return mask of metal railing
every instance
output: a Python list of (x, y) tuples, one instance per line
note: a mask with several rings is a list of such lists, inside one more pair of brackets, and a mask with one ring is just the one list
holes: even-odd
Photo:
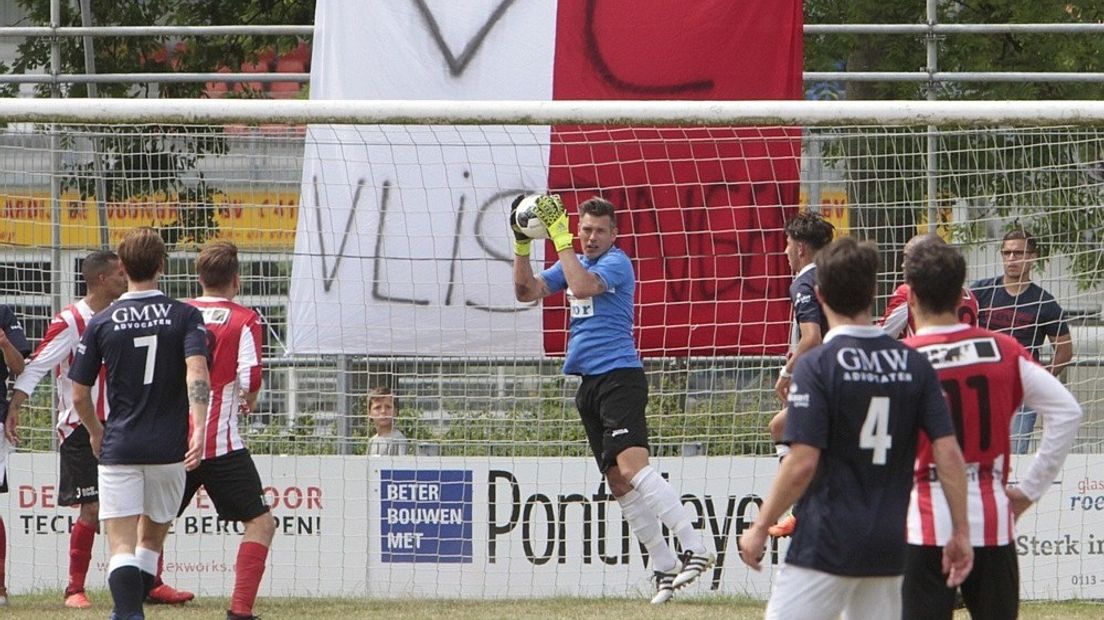
[[(1104, 23), (986, 24), (938, 24), (936, 9), (937, 0), (926, 0), (928, 24), (805, 24), (804, 35), (844, 34), (886, 36), (923, 36), (928, 58), (927, 66), (918, 71), (807, 71), (802, 75), (805, 82), (879, 82), (952, 83), (1080, 82), (1087, 83), (1104, 82), (1104, 72), (983, 71), (979, 72), (938, 71), (938, 39), (953, 35), (1031, 34), (1076, 35), (1104, 35)], [(309, 25), (155, 26), (71, 26), (45, 25), (0, 27), (0, 38), (47, 38), (52, 40), (55, 55), (60, 54), (59, 42), (64, 38), (85, 37), (169, 37), (278, 36), (311, 38), (315, 28)], [(90, 68), (84, 73), (61, 73), (59, 61), (51, 63), (51, 72), (40, 74), (0, 75), (0, 83), (21, 84), (173, 83), (232, 82), (310, 82), (310, 73), (259, 73), (225, 72), (154, 73), (146, 72), (99, 74)], [(60, 0), (50, 0), (54, 23), (60, 21)]]

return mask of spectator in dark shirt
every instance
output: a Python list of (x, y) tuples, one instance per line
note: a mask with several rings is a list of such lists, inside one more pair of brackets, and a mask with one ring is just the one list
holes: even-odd
[[(1073, 347), (1064, 311), (1052, 295), (1031, 281), (1031, 272), (1040, 250), (1036, 238), (1025, 229), (1017, 228), (1004, 235), (1000, 251), (1004, 270), (1003, 275), (975, 282), (971, 287), (979, 306), (979, 327), (1010, 335), (1028, 350), (1036, 362), (1040, 362), (1040, 353), (1046, 341), (1050, 341), (1053, 352), (1045, 368), (1057, 377), (1072, 359)], [(1035, 426), (1036, 412), (1024, 408), (1012, 420), (1012, 453), (1024, 454), (1029, 452), (1031, 435)]]

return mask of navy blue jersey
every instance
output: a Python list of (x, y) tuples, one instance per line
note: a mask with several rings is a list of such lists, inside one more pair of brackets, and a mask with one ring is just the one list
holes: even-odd
[[(27, 339), (26, 335), (13, 310), (8, 305), (0, 305), (0, 326), (8, 340), (24, 358), (29, 357), (31, 352), (31, 347)], [(7, 380), (9, 376), (9, 369), (0, 355), (0, 424), (6, 421), (8, 409), (7, 386)]]
[(825, 343), (802, 356), (796, 364), (790, 390), (783, 442), (806, 444), (822, 450), (816, 475), (795, 508), (798, 524), (786, 559), (788, 563), (841, 576), (890, 576), (903, 574), (906, 524), (919, 431), (923, 430), (932, 440), (954, 434), (954, 427), (935, 371), (925, 357), (884, 333), (879, 327), (844, 326), (827, 333)]
[(107, 390), (110, 412), (106, 422), (100, 464), (165, 464), (183, 461), (188, 446), (189, 406), (186, 387), (186, 358), (197, 355), (207, 356), (207, 334), (201, 312), (193, 306), (168, 298), (159, 291), (127, 292), (115, 304), (94, 316), (86, 329), (69, 373), (73, 381), (89, 387), (96, 380), (102, 362), (106, 366)]
[(979, 306), (979, 327), (1010, 335), (1029, 351), (1035, 361), (1039, 361), (1039, 353), (1049, 335), (1052, 339), (1069, 333), (1064, 311), (1052, 295), (1033, 282), (1020, 295), (1012, 296), (1003, 286), (1003, 275), (975, 282), (971, 287)]
[(794, 318), (790, 348), (791, 352), (796, 349), (800, 336), (799, 324), (804, 323), (817, 323), (820, 327), (822, 339), (829, 329), (826, 317), (815, 294), (815, 266), (811, 265), (796, 276), (789, 289)]

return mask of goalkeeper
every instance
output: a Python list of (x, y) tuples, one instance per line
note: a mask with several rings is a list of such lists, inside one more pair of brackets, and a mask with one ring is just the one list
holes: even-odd
[[(539, 196), (535, 209), (555, 247), (559, 260), (551, 267), (534, 276), (529, 259), (531, 240), (514, 225), (514, 214), (523, 197), (515, 199), (509, 220), (515, 236), (514, 282), (516, 299), (528, 303), (565, 290), (570, 306), (570, 333), (563, 373), (583, 377), (575, 400), (593, 453), (626, 520), (652, 557), (656, 593), (651, 603), (659, 604), (671, 599), (674, 590), (692, 582), (714, 563), (715, 555), (707, 551), (677, 491), (650, 465), (645, 409), (648, 399), (648, 384), (633, 338), (635, 274), (628, 256), (614, 245), (617, 235), (614, 206), (602, 198), (592, 198), (579, 205), (579, 239), (583, 252), (581, 256), (575, 253), (567, 215), (558, 195)], [(680, 561), (663, 536), (661, 522), (676, 535), (684, 552)]]

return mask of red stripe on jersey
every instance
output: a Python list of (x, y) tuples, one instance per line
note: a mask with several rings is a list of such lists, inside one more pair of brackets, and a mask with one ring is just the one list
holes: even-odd
[(999, 545), (998, 534), (998, 509), (993, 487), (994, 478), (992, 469), (978, 470), (978, 482), (983, 512), (984, 546), (995, 546)]
[(932, 494), (930, 476), (924, 476), (923, 479), (918, 479), (916, 483), (916, 493), (921, 522), (921, 529), (924, 545), (936, 545), (935, 521), (932, 512)]
[(211, 398), (206, 419), (205, 441), (202, 458), (206, 458), (217, 455), (217, 450), (218, 428), (220, 421), (219, 415), (216, 412), (221, 412), (223, 407), (222, 390), (213, 390), (211, 394)]
[(101, 365), (98, 375), (98, 385), (96, 407), (96, 412), (98, 419), (103, 423), (106, 419), (106, 385), (107, 381), (106, 377), (107, 371), (106, 365)]

